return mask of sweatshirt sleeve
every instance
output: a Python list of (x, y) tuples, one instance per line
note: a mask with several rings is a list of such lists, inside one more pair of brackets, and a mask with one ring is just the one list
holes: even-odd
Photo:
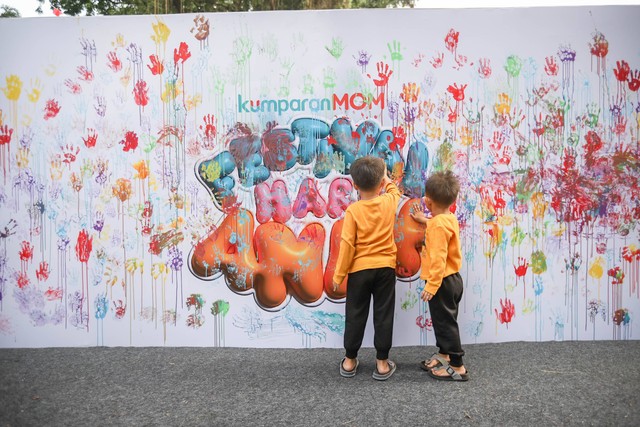
[(390, 196), (397, 207), (397, 205), (401, 196), (401, 194), (397, 186), (392, 182), (388, 182), (385, 187), (385, 194)]
[(354, 218), (348, 209), (345, 214), (342, 230), (339, 250), (339, 254), (333, 278), (333, 283), (341, 284), (346, 276), (351, 265), (355, 251), (356, 227)]
[(434, 296), (442, 282), (446, 268), (449, 241), (450, 237), (446, 229), (442, 226), (428, 227), (426, 232), (428, 236), (427, 241), (429, 246), (424, 249), (428, 252), (428, 257), (430, 261), (429, 266), (423, 259), (420, 278), (425, 280), (425, 290)]

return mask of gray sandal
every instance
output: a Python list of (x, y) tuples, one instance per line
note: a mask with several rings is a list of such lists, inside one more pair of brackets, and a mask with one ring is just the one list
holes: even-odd
[(359, 366), (359, 361), (356, 357), (355, 367), (351, 370), (345, 370), (343, 364), (346, 359), (346, 357), (345, 356), (340, 363), (340, 374), (342, 377), (349, 378), (353, 377), (356, 375), (358, 366)]
[[(438, 368), (449, 364), (449, 362), (437, 353), (434, 353), (431, 357), (430, 359), (420, 362), (420, 368), (423, 370), (428, 372), (435, 368)], [(433, 362), (434, 361), (438, 362), (437, 363), (437, 364), (433, 366), (427, 366)]]
[(469, 378), (468, 371), (462, 374), (460, 374), (453, 369), (449, 364), (447, 364), (435, 369), (445, 369), (448, 375), (446, 376), (440, 376), (433, 373), (433, 370), (429, 370), (428, 375), (437, 380), (448, 381), (468, 381)]
[(377, 380), (382, 381), (389, 379), (392, 376), (396, 369), (396, 365), (393, 361), (389, 360), (388, 363), (389, 367), (389, 371), (383, 374), (379, 373), (377, 367), (373, 373), (373, 378)]

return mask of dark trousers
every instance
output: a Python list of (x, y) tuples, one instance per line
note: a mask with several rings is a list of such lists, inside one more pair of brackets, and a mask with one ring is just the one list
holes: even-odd
[(369, 313), (369, 308), (373, 296), (374, 343), (377, 359), (387, 360), (392, 343), (395, 303), (395, 290), (396, 282), (395, 269), (386, 267), (359, 271), (348, 275), (346, 305), (345, 309), (346, 319), (344, 338), (344, 345), (346, 352), (346, 357), (355, 359), (361, 346)]
[(457, 321), (459, 305), (463, 292), (463, 281), (460, 273), (455, 273), (444, 278), (440, 287), (436, 293), (429, 302), (429, 307), (437, 346), (441, 354), (445, 354), (450, 356), (450, 366), (459, 367), (463, 365), (462, 358), (464, 354), (461, 344), (458, 322)]

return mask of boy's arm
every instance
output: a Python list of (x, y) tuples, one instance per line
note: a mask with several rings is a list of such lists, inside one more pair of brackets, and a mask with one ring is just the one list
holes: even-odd
[(346, 276), (351, 265), (355, 251), (355, 245), (356, 229), (355, 222), (351, 213), (347, 210), (345, 214), (341, 235), (339, 254), (333, 278), (334, 287), (341, 284)]
[(448, 253), (448, 246), (449, 236), (445, 228), (440, 226), (435, 227), (428, 227), (426, 232), (429, 236), (429, 247), (424, 249), (429, 251), (430, 264), (428, 267), (423, 259), (420, 278), (426, 281), (424, 290), (434, 296), (441, 284), (445, 272)]
[(394, 182), (387, 176), (385, 176), (384, 179), (385, 194), (387, 194), (391, 196), (394, 200), (396, 204), (399, 200), (401, 196), (401, 194), (398, 188)]

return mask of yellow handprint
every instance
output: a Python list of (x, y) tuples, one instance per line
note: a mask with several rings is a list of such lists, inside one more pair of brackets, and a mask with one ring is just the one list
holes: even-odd
[(39, 100), (41, 94), (42, 88), (40, 80), (37, 77), (35, 80), (31, 79), (31, 91), (27, 94), (30, 102), (35, 103)]
[(473, 141), (473, 136), (471, 131), (468, 126), (463, 126), (460, 130), (460, 141), (461, 145), (467, 147), (472, 145)]
[(13, 75), (13, 74), (6, 77), (6, 87), (1, 89), (4, 93), (8, 100), (13, 101), (17, 101), (20, 96), (23, 83), (17, 75)]
[(30, 150), (27, 148), (22, 147), (20, 148), (19, 148), (16, 154), (16, 163), (18, 167), (18, 168), (23, 169), (28, 167), (30, 158)]
[(512, 99), (505, 93), (499, 93), (497, 102), (495, 105), (495, 110), (498, 115), (508, 115), (511, 109), (511, 105)]
[(57, 181), (61, 179), (63, 174), (63, 170), (62, 161), (57, 157), (56, 157), (51, 160), (50, 165), (50, 176), (52, 181)]
[(163, 21), (158, 20), (157, 24), (152, 24), (152, 26), (154, 33), (150, 38), (158, 45), (161, 43), (165, 45), (171, 32), (168, 26), (162, 22)]

